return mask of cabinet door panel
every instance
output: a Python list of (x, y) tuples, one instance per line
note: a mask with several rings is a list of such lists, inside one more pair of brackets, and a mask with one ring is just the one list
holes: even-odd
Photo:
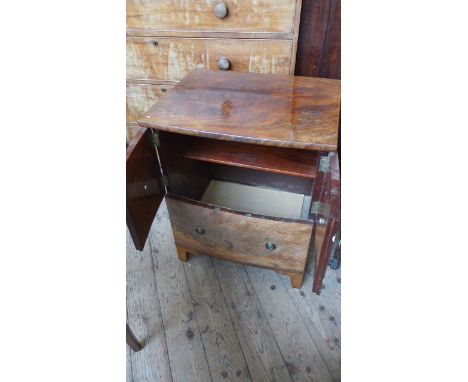
[(136, 248), (142, 251), (155, 216), (165, 194), (165, 189), (161, 182), (161, 172), (155, 147), (152, 142), (151, 131), (150, 129), (141, 128), (136, 135), (127, 148), (126, 169), (126, 215), (127, 225)]

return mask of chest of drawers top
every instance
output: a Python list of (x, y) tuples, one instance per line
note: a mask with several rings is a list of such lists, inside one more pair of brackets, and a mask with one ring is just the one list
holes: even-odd
[(201, 33), (217, 32), (254, 33), (260, 38), (262, 34), (275, 33), (282, 34), (284, 38), (292, 38), (294, 32), (295, 18), (300, 7), (300, 1), (296, 0), (192, 0), (188, 1), (174, 0), (127, 0), (127, 23), (128, 33), (132, 35), (153, 35), (156, 30), (160, 36), (162, 32), (170, 35), (176, 31), (177, 34), (203, 32)]

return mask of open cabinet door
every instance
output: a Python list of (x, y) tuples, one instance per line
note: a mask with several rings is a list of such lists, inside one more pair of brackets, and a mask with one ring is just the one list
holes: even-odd
[(325, 156), (322, 156), (320, 163), (312, 200), (312, 209), (315, 216), (315, 249), (316, 257), (312, 292), (319, 294), (321, 289), (331, 251), (334, 243), (339, 237), (341, 226), (341, 201), (340, 176), (339, 159), (337, 153), (329, 153)]
[(153, 142), (151, 129), (141, 128), (127, 147), (126, 164), (126, 217), (127, 225), (135, 246), (139, 250), (143, 250), (147, 238), (153, 221), (159, 207), (165, 195), (165, 189), (162, 183), (162, 175), (155, 146)]

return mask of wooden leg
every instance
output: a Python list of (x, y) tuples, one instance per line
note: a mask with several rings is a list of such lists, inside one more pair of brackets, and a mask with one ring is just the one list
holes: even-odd
[(129, 346), (133, 351), (137, 352), (143, 349), (143, 348), (142, 344), (138, 341), (129, 327), (127, 323), (126, 328), (126, 341)]
[(288, 272), (289, 278), (290, 276), (291, 287), (296, 289), (300, 289), (302, 285), (303, 277), (303, 273), (290, 272), (289, 274)]
[(319, 296), (320, 292), (327, 267), (330, 252), (333, 245), (332, 237), (336, 235), (339, 228), (339, 222), (333, 220), (329, 220), (326, 226), (320, 225), (316, 227), (315, 246), (316, 259), (313, 282), (312, 291)]
[(175, 247), (177, 247), (178, 257), (180, 261), (186, 262), (188, 259), (188, 252), (186, 248), (178, 246)]

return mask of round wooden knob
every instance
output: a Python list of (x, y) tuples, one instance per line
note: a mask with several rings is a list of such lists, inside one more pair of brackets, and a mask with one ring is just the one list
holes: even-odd
[(222, 19), (226, 17), (228, 13), (228, 9), (226, 5), (227, 4), (221, 3), (216, 4), (216, 5), (214, 9), (215, 16), (220, 19)]
[(227, 58), (223, 57), (218, 62), (218, 68), (221, 70), (228, 70), (230, 67), (230, 62)]

